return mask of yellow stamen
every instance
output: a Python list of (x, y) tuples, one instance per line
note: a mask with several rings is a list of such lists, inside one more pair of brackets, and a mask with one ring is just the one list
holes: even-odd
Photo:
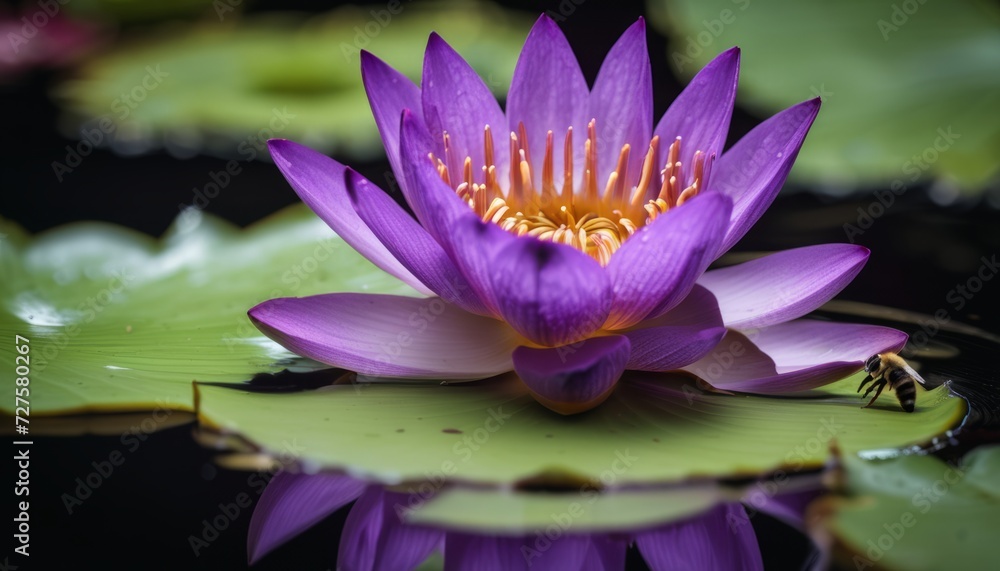
[[(587, 126), (587, 137), (583, 146), (583, 178), (578, 189), (574, 187), (573, 129), (568, 127), (564, 141), (562, 185), (557, 186), (554, 162), (554, 136), (552, 130), (546, 133), (540, 183), (536, 189), (526, 127), (521, 122), (509, 138), (511, 162), (507, 192), (499, 184), (491, 126), (484, 127), (482, 183), (477, 183), (473, 176), (476, 171), (471, 156), (457, 163), (450, 135), (443, 133), (444, 158), (429, 155), (443, 181), (483, 219), (519, 236), (529, 236), (568, 245), (583, 251), (603, 265), (607, 265), (615, 251), (642, 226), (649, 224), (661, 215), (696, 196), (704, 186), (712, 160), (699, 150), (693, 154), (691, 169), (685, 169), (680, 160), (681, 138), (677, 137), (668, 147), (664, 157), (660, 157), (659, 137), (653, 137), (644, 156), (637, 181), (633, 188), (629, 170), (630, 144), (622, 145), (616, 166), (608, 173), (602, 194), (598, 190), (597, 122), (592, 119)], [(449, 165), (461, 170), (461, 180), (453, 186)]]

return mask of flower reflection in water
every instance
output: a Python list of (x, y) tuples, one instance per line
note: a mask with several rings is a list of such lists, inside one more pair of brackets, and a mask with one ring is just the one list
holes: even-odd
[[(744, 506), (738, 502), (721, 503), (687, 519), (631, 532), (573, 533), (572, 522), (560, 523), (556, 517), (548, 528), (519, 535), (492, 535), (406, 523), (409, 506), (421, 504), (409, 493), (396, 491), (341, 475), (278, 472), (266, 488), (252, 517), (247, 555), (252, 563), (354, 500), (341, 535), (336, 568), (346, 570), (413, 570), (436, 551), (444, 555), (444, 569), (510, 570), (515, 569), (606, 570), (625, 569), (627, 548), (633, 544), (653, 571), (684, 569), (763, 569), (758, 541)], [(766, 493), (756, 499), (752, 494), (745, 498), (755, 509), (800, 527), (803, 507), (819, 493), (815, 487), (783, 494)]]

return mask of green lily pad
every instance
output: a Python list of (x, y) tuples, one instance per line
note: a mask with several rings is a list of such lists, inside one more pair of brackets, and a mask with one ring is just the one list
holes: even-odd
[(965, 404), (942, 387), (919, 394), (917, 411), (909, 415), (887, 400), (880, 409), (862, 409), (856, 390), (861, 375), (855, 375), (806, 398), (770, 398), (758, 396), (702, 394), (687, 377), (638, 375), (627, 378), (606, 403), (592, 411), (571, 417), (557, 416), (535, 402), (515, 378), (460, 385), (377, 383), (330, 386), (309, 393), (261, 395), (220, 387), (198, 386), (198, 417), (204, 428), (226, 434), (236, 434), (260, 450), (277, 455), (292, 451), (311, 469), (334, 469), (392, 484), (438, 479), (505, 485), (535, 481), (596, 482), (607, 488), (707, 477), (752, 476), (778, 469), (793, 470), (822, 466), (833, 438), (845, 452), (898, 447), (924, 442), (952, 427), (965, 413)]
[(1000, 485), (996, 476), (1000, 472), (1000, 445), (978, 448), (969, 454), (956, 467), (931, 456), (905, 456), (883, 461), (868, 461), (846, 458), (847, 490), (852, 497), (831, 499), (824, 525), (850, 553), (850, 566), (859, 569), (872, 567), (911, 570), (956, 569), (994, 569), (996, 565), (995, 541), (1000, 534)]
[(367, 49), (416, 81), (421, 76), (423, 47), (430, 31), (437, 31), (469, 61), (499, 96), (506, 93), (520, 49), (532, 21), (530, 17), (507, 11), (487, 2), (402, 3), (391, 12), (386, 4), (343, 7), (317, 17), (271, 13), (261, 17), (230, 18), (221, 23), (214, 18), (196, 27), (165, 28), (88, 63), (75, 78), (60, 85), (55, 94), (71, 112), (73, 125), (84, 123), (84, 133), (94, 133), (123, 151), (133, 152), (163, 145), (183, 153), (201, 151), (248, 160), (265, 157), (264, 143), (273, 136), (296, 140), (319, 150), (357, 158), (373, 158), (383, 151), (360, 77), (360, 50)]
[(187, 18), (203, 15), (207, 17), (234, 18), (251, 0), (233, 0), (217, 2), (216, 0), (179, 0), (172, 2), (143, 2), (139, 0), (75, 0), (65, 4), (65, 9), (73, 15), (81, 19), (102, 21), (107, 20), (132, 23), (156, 21), (173, 18)]
[[(259, 333), (246, 316), (247, 309), (264, 299), (339, 291), (415, 294), (411, 289), (365, 260), (301, 204), (243, 231), (221, 220), (192, 211), (179, 217), (162, 241), (108, 224), (82, 223), (56, 229), (32, 238), (11, 222), (0, 221), (0, 268), (4, 277), (0, 282), (0, 360), (14, 367), (16, 334), (28, 339), (30, 366), (30, 413), (36, 415), (165, 408), (191, 411), (194, 407), (191, 383), (195, 380), (221, 382), (246, 381), (255, 374), (279, 371), (295, 361), (294, 356)], [(13, 414), (14, 399), (7, 399), (0, 410)]]
[(526, 534), (555, 524), (565, 533), (632, 531), (690, 517), (716, 505), (722, 498), (718, 487), (706, 485), (610, 492), (599, 492), (594, 485), (584, 484), (572, 493), (534, 493), (476, 488), (456, 488), (447, 490), (424, 502), (416, 501), (406, 516), (410, 522), (475, 533), (510, 534)]
[(649, 0), (653, 22), (671, 35), (668, 57), (681, 75), (689, 77), (719, 52), (735, 44), (743, 48), (739, 98), (745, 104), (765, 116), (810, 97), (821, 96), (825, 102), (791, 174), (801, 182), (848, 189), (861, 185), (886, 185), (898, 180), (904, 187), (924, 178), (953, 179), (970, 192), (985, 186), (998, 172), (995, 158), (1000, 151), (1000, 123), (993, 119), (1000, 89), (1000, 11), (993, 3), (968, 0), (949, 2), (906, 1), (882, 3), (853, 0), (842, 2), (797, 2), (793, 0), (753, 3), (742, 0)]

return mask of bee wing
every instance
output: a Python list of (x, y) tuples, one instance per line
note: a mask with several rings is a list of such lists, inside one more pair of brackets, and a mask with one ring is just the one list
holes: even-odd
[(907, 374), (908, 374), (916, 381), (922, 386), (926, 386), (926, 381), (911, 367), (908, 364), (903, 367)]

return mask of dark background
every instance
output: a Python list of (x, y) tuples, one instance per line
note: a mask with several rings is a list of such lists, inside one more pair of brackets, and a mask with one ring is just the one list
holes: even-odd
[[(93, 496), (69, 514), (60, 499), (112, 452), (123, 448), (119, 435), (35, 438), (31, 468), (32, 542), (30, 563), (19, 557), (10, 559), (22, 569), (102, 568), (107, 569), (244, 568), (249, 509), (195, 558), (187, 537), (201, 534), (203, 522), (219, 514), (219, 503), (231, 503), (243, 491), (256, 500), (259, 489), (251, 484), (251, 474), (215, 467), (214, 452), (195, 443), (191, 423), (155, 433), (93, 492)], [(204, 185), (207, 172), (224, 170), (226, 160), (201, 156), (182, 161), (160, 152), (126, 159), (99, 149), (60, 184), (52, 173), (51, 162), (64, 158), (66, 144), (76, 144), (56, 131), (57, 110), (47, 95), (59, 74), (36, 72), (17, 85), (0, 87), (5, 120), (0, 153), (0, 214), (35, 233), (76, 220), (104, 220), (160, 236), (178, 213), (178, 204), (191, 203), (193, 188)], [(914, 186), (897, 199), (897, 204), (856, 241), (873, 249), (867, 268), (839, 297), (930, 314), (943, 307), (954, 318), (994, 332), (998, 330), (996, 295), (1000, 292), (1000, 281), (990, 282), (959, 312), (946, 299), (948, 292), (974, 275), (984, 257), (1000, 253), (1000, 213), (976, 200), (943, 208), (931, 203), (924, 187)], [(819, 243), (848, 241), (842, 226), (875, 201), (871, 187), (842, 200), (818, 196), (792, 184), (736, 249), (741, 252), (766, 251)], [(607, 50), (644, 9), (643, 2), (619, 0), (612, 2), (585, 1), (561, 25), (581, 62), (586, 77), (592, 81)], [(236, 177), (206, 209), (239, 225), (248, 225), (298, 200), (272, 163), (241, 164), (250, 175)], [(343, 510), (262, 560), (254, 569), (333, 569)], [(809, 551), (805, 543), (765, 516), (754, 517), (769, 568), (800, 568)], [(666, 62), (666, 38), (647, 26), (655, 94), (654, 113), (658, 117), (683, 87)], [(314, 2), (261, 1), (253, 4), (250, 11), (315, 9)], [(731, 126), (730, 145), (761, 120), (738, 109)], [(995, 383), (996, 369), (984, 357), (975, 368), (957, 369)], [(374, 180), (381, 180), (389, 165), (383, 161), (352, 165)], [(560, 2), (506, 2), (500, 3), (537, 13), (558, 8)], [(896, 326), (914, 333), (919, 323)], [(642, 566), (632, 552), (629, 564)]]

